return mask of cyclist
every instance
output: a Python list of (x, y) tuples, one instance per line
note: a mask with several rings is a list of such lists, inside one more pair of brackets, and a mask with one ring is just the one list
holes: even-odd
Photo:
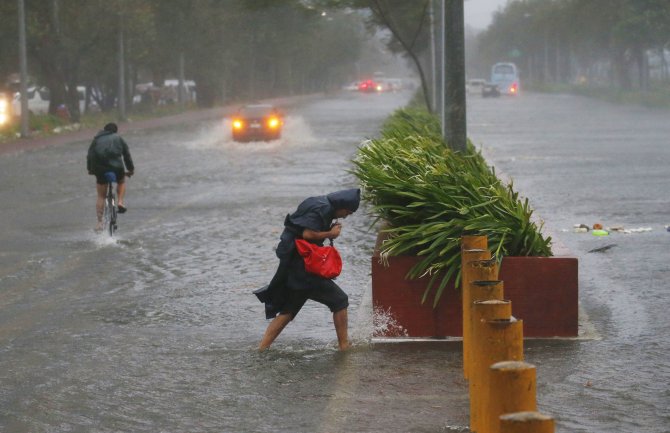
[(118, 133), (118, 126), (114, 123), (108, 123), (94, 138), (89, 148), (87, 156), (87, 170), (90, 175), (95, 175), (97, 194), (96, 208), (97, 220), (96, 231), (102, 230), (103, 226), (102, 222), (107, 181), (103, 175), (107, 172), (115, 172), (117, 181), (118, 213), (125, 213), (127, 209), (124, 203), (125, 187), (125, 175), (132, 176), (134, 172), (134, 165), (127, 144)]

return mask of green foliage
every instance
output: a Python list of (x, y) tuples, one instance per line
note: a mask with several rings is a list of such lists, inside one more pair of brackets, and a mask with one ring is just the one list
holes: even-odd
[(624, 89), (636, 87), (649, 91), (650, 76), (646, 67), (640, 72), (640, 65), (646, 62), (645, 56), (648, 50), (661, 50), (666, 47), (670, 38), (670, 3), (666, 0), (511, 0), (495, 14), (492, 24), (479, 38), (480, 51), (489, 65), (499, 61), (512, 61), (522, 68), (523, 78), (528, 82), (549, 83), (574, 81), (574, 71), (577, 66), (580, 75), (586, 77), (600, 71), (605, 64), (611, 69), (597, 78)]
[[(127, 87), (139, 82), (154, 81), (158, 86), (165, 78), (177, 78), (180, 60), (183, 54), (186, 79), (196, 80), (199, 105), (209, 106), (222, 101), (260, 99), (283, 95), (331, 90), (354, 78), (361, 48), (365, 42), (363, 15), (339, 8), (327, 9), (327, 2), (292, 0), (113, 0), (101, 1), (79, 0), (58, 1), (26, 0), (27, 45), (29, 74), (38, 83), (51, 89), (52, 109), (65, 102), (74, 116), (77, 106), (75, 86), (84, 85), (94, 89), (100, 107), (105, 111), (111, 110), (117, 97), (119, 35), (123, 34)], [(18, 72), (17, 27), (17, 2), (0, 2), (0, 57), (0, 84), (11, 73)]]
[(360, 148), (354, 160), (352, 172), (358, 179), (363, 191), (363, 198), (371, 204), (374, 215), (389, 225), (384, 231), (389, 237), (380, 248), (383, 259), (393, 255), (411, 254), (421, 256), (422, 260), (409, 271), (408, 278), (431, 277), (424, 298), (424, 302), (433, 289), (435, 305), (449, 279), (455, 276), (457, 283), (460, 277), (460, 239), (462, 235), (486, 235), (496, 255), (533, 256), (551, 256), (551, 238), (543, 237), (537, 224), (531, 220), (532, 212), (527, 199), (522, 201), (511, 185), (504, 185), (470, 143), (465, 153), (453, 152), (440, 139), (438, 119), (424, 111), (415, 109), (403, 109), (395, 112), (385, 124), (380, 138), (369, 141)]

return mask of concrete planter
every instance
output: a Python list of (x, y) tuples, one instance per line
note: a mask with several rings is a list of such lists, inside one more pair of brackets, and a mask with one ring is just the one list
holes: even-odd
[[(524, 321), (524, 337), (576, 337), (578, 333), (578, 262), (576, 257), (557, 256), (553, 257), (504, 257), (498, 279), (503, 280), (505, 298), (511, 300), (513, 316)], [(430, 337), (441, 338), (462, 336), (462, 302), (459, 289), (455, 289), (452, 281), (446, 286), (437, 306), (433, 308), (433, 299), (431, 294), (424, 305), (420, 303), (429, 278), (409, 280), (404, 277), (419, 260), (416, 256), (401, 256), (389, 257), (388, 266), (381, 264), (377, 247), (372, 258), (372, 300), (376, 315), (393, 322), (394, 326), (376, 327), (375, 337)]]

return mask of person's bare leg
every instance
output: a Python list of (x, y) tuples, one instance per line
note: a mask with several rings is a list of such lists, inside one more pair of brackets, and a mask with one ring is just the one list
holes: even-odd
[(286, 326), (292, 319), (292, 314), (280, 314), (272, 320), (268, 326), (262, 339), (259, 345), (259, 350), (262, 351), (269, 347), (282, 331)]
[(125, 182), (123, 183), (117, 183), (117, 185), (118, 205), (124, 206), (124, 199), (126, 187), (125, 186)]
[(96, 230), (102, 230), (102, 222), (104, 207), (104, 202), (106, 194), (107, 184), (96, 184), (97, 197), (96, 204), (96, 211), (97, 221)]
[(350, 347), (350, 343), (348, 337), (348, 315), (346, 308), (333, 313), (333, 320), (337, 336), (340, 351), (341, 350), (345, 350)]

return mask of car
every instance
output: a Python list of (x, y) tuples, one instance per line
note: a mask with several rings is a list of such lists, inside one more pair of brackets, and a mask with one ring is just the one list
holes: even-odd
[(342, 90), (349, 91), (356, 91), (358, 90), (359, 82), (357, 81), (353, 81), (355, 82), (352, 82), (343, 86), (342, 89)]
[(358, 89), (361, 92), (367, 93), (374, 92), (381, 92), (383, 91), (383, 87), (381, 84), (374, 81), (370, 79), (359, 82)]
[(234, 141), (243, 142), (255, 140), (261, 140), (266, 141), (280, 139), (283, 126), (283, 116), (280, 110), (273, 106), (268, 104), (254, 104), (241, 107), (234, 115), (232, 119), (232, 137)]
[(493, 83), (486, 83), (482, 86), (481, 91), (481, 93), (482, 97), (499, 97), (501, 94), (500, 90), (497, 84)]
[(476, 78), (474, 79), (469, 79), (466, 83), (466, 91), (467, 93), (471, 93), (480, 94), (484, 85), (486, 84), (486, 80), (484, 79)]

